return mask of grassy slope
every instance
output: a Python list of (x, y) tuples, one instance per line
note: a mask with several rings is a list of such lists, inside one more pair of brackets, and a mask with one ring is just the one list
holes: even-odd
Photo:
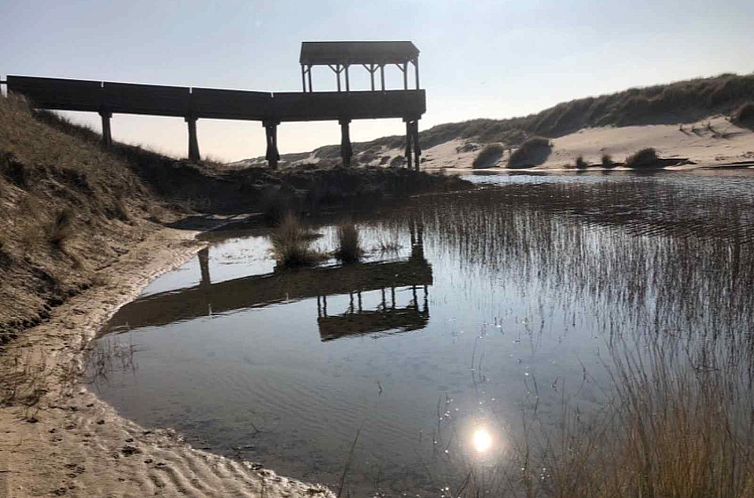
[[(738, 107), (748, 101), (754, 101), (754, 74), (746, 75), (724, 74), (716, 77), (696, 79), (642, 88), (635, 88), (612, 94), (573, 100), (528, 116), (500, 120), (480, 119), (437, 125), (420, 133), (420, 141), (423, 147), (427, 148), (456, 139), (462, 139), (486, 143), (501, 142), (510, 146), (518, 146), (528, 137), (536, 135), (554, 139), (588, 127), (688, 123), (717, 114), (730, 114)], [(400, 150), (404, 145), (404, 136), (387, 136), (368, 142), (354, 144), (354, 154), (369, 151), (377, 152), (383, 147)], [(332, 145), (315, 149), (315, 157), (326, 159), (338, 159), (340, 153), (338, 145)], [(283, 157), (291, 161), (300, 159), (301, 154)]]
[(151, 228), (141, 220), (148, 216), (152, 203), (151, 194), (125, 164), (116, 160), (97, 146), (54, 129), (34, 119), (26, 105), (21, 100), (0, 98), (0, 280), (3, 284), (0, 288), (0, 344), (19, 329), (33, 324), (46, 317), (51, 307), (94, 283), (94, 270), (106, 266), (126, 251), (129, 244), (142, 237)]

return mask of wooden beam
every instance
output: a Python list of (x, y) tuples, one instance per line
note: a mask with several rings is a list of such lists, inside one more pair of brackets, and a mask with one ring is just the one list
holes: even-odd
[(385, 82), (384, 65), (380, 65), (381, 81), (381, 87), (382, 91), (385, 91)]
[(198, 118), (190, 116), (185, 118), (188, 125), (188, 159), (191, 161), (200, 161), (200, 156), (198, 142), (196, 124)]
[(100, 113), (102, 124), (102, 137), (101, 141), (104, 146), (108, 147), (112, 145), (112, 141), (111, 128), (110, 120), (112, 116), (112, 113), (105, 111), (101, 111)]
[(308, 79), (309, 92), (311, 93), (313, 91), (312, 82), (312, 75), (311, 77), (312, 66), (310, 65), (309, 64), (307, 73)]
[(302, 87), (302, 91), (304, 92), (308, 91), (306, 89), (306, 85), (305, 68), (303, 64), (301, 66)]
[(348, 92), (350, 91), (349, 72), (349, 65), (346, 65), (344, 66), (345, 76), (346, 92)]
[(416, 90), (420, 90), (419, 70), (419, 65), (418, 58), (414, 59), (413, 63), (415, 67), (415, 76)]

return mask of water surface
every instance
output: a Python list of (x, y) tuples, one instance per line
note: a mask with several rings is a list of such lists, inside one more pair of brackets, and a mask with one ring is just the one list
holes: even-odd
[[(344, 488), (359, 496), (380, 492), (386, 495), (434, 496), (458, 489), (469, 469), (497, 465), (511, 454), (533, 409), (540, 420), (558, 424), (564, 401), (576, 405), (585, 416), (598, 410), (611, 389), (605, 369), (614, 340), (675, 333), (691, 341), (746, 335), (754, 321), (754, 250), (754, 177), (745, 173), (723, 177), (674, 175), (480, 176), (475, 181), (498, 185), (480, 192), (420, 197), (393, 209), (356, 217), (367, 255), (363, 264), (340, 267), (332, 260), (315, 269), (276, 271), (267, 236), (248, 233), (214, 239), (208, 250), (179, 269), (153, 282), (140, 298), (117, 313), (98, 341), (100, 363), (91, 366), (93, 388), (124, 415), (148, 427), (174, 427), (196, 446), (262, 464), (282, 474)], [(335, 247), (332, 225), (315, 226), (323, 235), (315, 244), (325, 251)]]

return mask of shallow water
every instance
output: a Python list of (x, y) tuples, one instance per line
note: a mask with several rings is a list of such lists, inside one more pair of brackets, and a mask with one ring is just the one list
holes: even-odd
[[(474, 180), (499, 186), (479, 192), (418, 198), (400, 207), (356, 218), (367, 254), (365, 263), (341, 268), (332, 260), (315, 269), (276, 272), (267, 237), (242, 234), (213, 241), (207, 252), (150, 285), (140, 299), (118, 311), (99, 340), (89, 370), (95, 390), (125, 416), (149, 427), (173, 427), (197, 447), (260, 463), (284, 475), (343, 487), (359, 497), (375, 492), (431, 496), (458, 489), (470, 467), (496, 466), (512, 453), (531, 414), (557, 425), (564, 402), (575, 404), (585, 416), (597, 410), (611, 389), (605, 369), (617, 337), (631, 339), (669, 333), (695, 341), (721, 337), (732, 342), (749, 331), (754, 320), (754, 250), (754, 177), (746, 174), (710, 178), (675, 173), (654, 175), (480, 176)], [(323, 225), (317, 247), (333, 250), (334, 227)], [(379, 245), (398, 245), (396, 250), (380, 251)]]

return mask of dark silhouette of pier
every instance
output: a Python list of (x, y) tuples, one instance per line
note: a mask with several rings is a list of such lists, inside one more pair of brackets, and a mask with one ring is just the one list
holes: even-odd
[[(40, 109), (97, 112), (102, 118), (102, 141), (107, 147), (112, 143), (111, 118), (113, 114), (133, 114), (180, 117), (186, 121), (188, 132), (188, 156), (190, 160), (200, 160), (196, 121), (200, 119), (220, 119), (260, 121), (265, 129), (267, 142), (266, 159), (270, 167), (276, 167), (280, 158), (277, 140), (277, 127), (283, 122), (336, 120), (341, 128), (341, 155), (344, 166), (349, 166), (353, 155), (349, 127), (351, 120), (359, 119), (402, 118), (406, 125), (405, 159), (408, 167), (419, 168), (421, 150), (418, 139), (418, 121), (426, 110), (425, 91), (419, 88), (418, 50), (410, 41), (343, 41), (339, 42), (302, 42), (300, 59), (303, 91), (293, 93), (252, 91), (152, 85), (99, 81), (8, 75), (6, 82), (8, 91), (26, 96), (33, 106)], [(313, 66), (329, 66), (337, 77), (337, 92), (314, 92), (311, 71)], [(352, 67), (362, 67), (370, 73), (371, 85), (369, 90), (351, 90), (349, 73)], [(396, 65), (403, 74), (403, 89), (388, 90), (385, 85), (385, 68)], [(410, 64), (413, 68), (414, 88), (409, 89)], [(376, 88), (375, 75), (379, 71), (380, 87)]]
[[(113, 316), (105, 332), (125, 332), (145, 327), (160, 326), (244, 309), (259, 308), (290, 301), (317, 298), (317, 320), (321, 339), (325, 341), (348, 336), (385, 332), (406, 331), (424, 328), (429, 321), (428, 288), (433, 282), (432, 267), (424, 256), (423, 239), (423, 227), (419, 224), (411, 223), (411, 253), (408, 258), (378, 262), (277, 271), (212, 283), (209, 265), (209, 252), (206, 248), (198, 253), (201, 281), (192, 287), (158, 293), (140, 298), (124, 306)], [(350, 295), (350, 304), (344, 314), (329, 314), (327, 296)], [(366, 310), (362, 304), (362, 293), (381, 291), (381, 300), (376, 310)], [(406, 306), (397, 306), (396, 289), (411, 290), (412, 301)]]

